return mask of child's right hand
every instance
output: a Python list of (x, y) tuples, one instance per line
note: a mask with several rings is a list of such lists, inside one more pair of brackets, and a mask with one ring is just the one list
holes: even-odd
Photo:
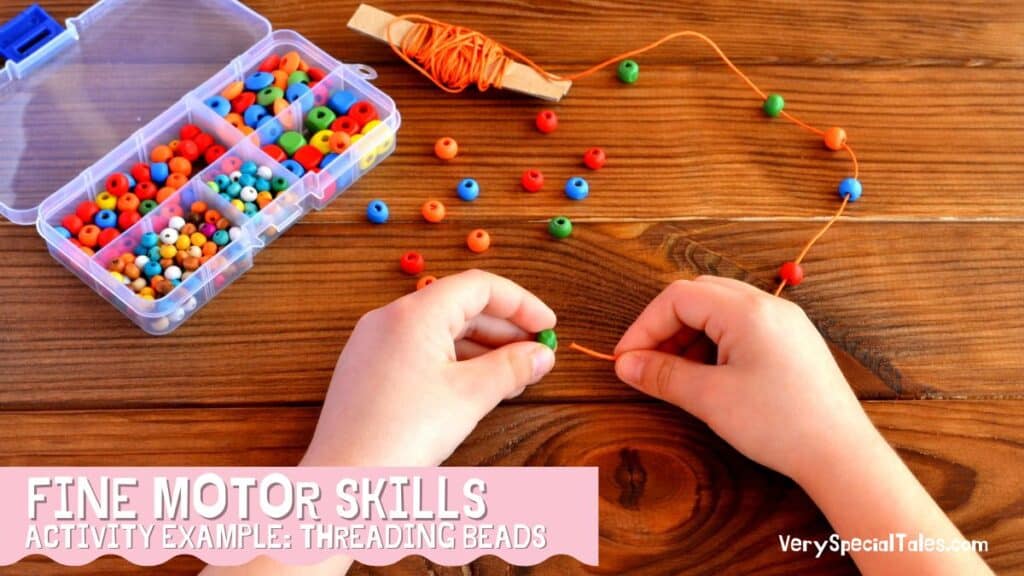
[[(704, 276), (695, 280), (674, 282), (652, 301), (623, 336), (616, 349), (616, 372), (622, 380), (642, 391), (679, 406), (706, 422), (715, 432), (748, 457), (800, 481), (816, 468), (841, 458), (844, 449), (879, 436), (864, 413), (820, 335), (797, 305), (735, 280)], [(717, 345), (717, 366), (690, 359), (694, 354), (675, 355), (660, 351), (669, 345), (685, 349), (706, 341), (703, 334)]]

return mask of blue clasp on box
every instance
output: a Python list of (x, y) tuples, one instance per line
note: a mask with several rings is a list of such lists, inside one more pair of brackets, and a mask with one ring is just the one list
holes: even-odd
[(22, 61), (63, 31), (61, 25), (56, 21), (38, 4), (34, 4), (17, 16), (0, 27), (0, 57), (17, 62)]

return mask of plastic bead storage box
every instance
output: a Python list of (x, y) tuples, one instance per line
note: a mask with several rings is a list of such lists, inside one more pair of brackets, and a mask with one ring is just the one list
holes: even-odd
[[(312, 209), (321, 209), (393, 151), (401, 118), (391, 98), (368, 83), (377, 76), (369, 67), (341, 63), (293, 31), (272, 31), (269, 21), (234, 0), (103, 0), (66, 24), (66, 29), (20, 61), (9, 60), (0, 74), (0, 213), (17, 224), (35, 224), (52, 256), (147, 332), (158, 336), (172, 331), (252, 266), (254, 256)], [(219, 99), (234, 95), (244, 85), (268, 105), (244, 116), (224, 109)], [(114, 225), (117, 210), (99, 216), (93, 206), (110, 206), (130, 189), (133, 194), (122, 208), (132, 210), (145, 195), (151, 202)], [(298, 75), (283, 79), (281, 69), (270, 74), (281, 91), (259, 89), (266, 77), (246, 82), (285, 55), (290, 61), (278, 67)], [(97, 221), (86, 233), (107, 232), (102, 242), (87, 250), (67, 226), (91, 225), (88, 218)], [(139, 290), (139, 274), (144, 283), (155, 272), (162, 291)], [(203, 150), (223, 146), (206, 157), (184, 141), (195, 134)], [(163, 273), (134, 265), (159, 256)], [(358, 106), (360, 122), (353, 122), (343, 113), (346, 106)], [(177, 186), (168, 189), (164, 166), (172, 166)], [(324, 123), (333, 119), (340, 134), (333, 142)], [(164, 158), (168, 153), (195, 158), (194, 170), (178, 158)], [(174, 261), (163, 257), (180, 249), (188, 253)], [(250, 189), (234, 185), (240, 178)], [(154, 237), (166, 244), (153, 247)]]

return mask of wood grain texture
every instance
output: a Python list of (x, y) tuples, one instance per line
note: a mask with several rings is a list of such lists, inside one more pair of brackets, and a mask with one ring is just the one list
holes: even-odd
[[(600, 468), (601, 568), (587, 570), (567, 558), (556, 558), (533, 569), (514, 569), (516, 574), (642, 574), (751, 573), (849, 573), (853, 565), (836, 555), (815, 559), (778, 551), (777, 533), (824, 538), (831, 530), (803, 492), (790, 481), (742, 457), (694, 419), (667, 405), (577, 403), (501, 407), (485, 419), (447, 464), (455, 465), (548, 466), (596, 466)], [(3, 465), (288, 465), (297, 462), (315, 425), (316, 408), (250, 408), (8, 413), (0, 416), (0, 442), (8, 448), (0, 458)], [(991, 549), (985, 558), (1001, 573), (1024, 573), (1024, 544), (1018, 536), (1024, 527), (1024, 496), (1018, 488), (1024, 479), (1024, 432), (1018, 424), (1022, 401), (886, 401), (866, 403), (868, 414), (940, 504), (969, 538), (988, 539)], [(422, 559), (410, 558), (394, 569), (359, 569), (355, 574), (424, 574), (429, 569)], [(485, 559), (469, 566), (470, 574), (507, 574), (506, 566)], [(103, 561), (105, 574), (142, 573), (116, 560)], [(182, 559), (162, 574), (186, 574), (196, 566)], [(38, 573), (46, 573), (40, 560)]]

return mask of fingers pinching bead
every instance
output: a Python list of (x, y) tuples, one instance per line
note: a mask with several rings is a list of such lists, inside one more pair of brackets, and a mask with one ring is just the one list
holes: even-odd
[(798, 286), (804, 280), (804, 273), (801, 265), (795, 262), (791, 261), (783, 264), (780, 268), (778, 273), (779, 279), (783, 281), (790, 286)]
[(543, 110), (538, 113), (535, 120), (535, 124), (537, 128), (541, 133), (548, 134), (554, 132), (558, 126), (558, 118), (554, 111), (548, 110)]
[(584, 200), (589, 194), (589, 187), (588, 183), (584, 178), (576, 176), (568, 179), (564, 188), (565, 195), (573, 200)]
[(845, 146), (847, 137), (845, 132), (842, 128), (836, 127), (831, 127), (825, 131), (823, 139), (826, 146), (828, 148), (835, 151), (840, 150)]
[(841, 198), (848, 199), (851, 203), (856, 201), (862, 196), (862, 186), (860, 181), (856, 178), (848, 177), (841, 181), (838, 187), (838, 193)]
[(543, 188), (544, 182), (544, 177), (541, 171), (534, 169), (528, 169), (523, 174), (521, 178), (521, 186), (527, 191), (533, 193), (538, 192)]
[(421, 206), (421, 214), (426, 221), (432, 223), (438, 223), (444, 220), (446, 213), (446, 208), (442, 202), (435, 200), (429, 200)]
[(489, 234), (486, 230), (480, 229), (476, 229), (469, 233), (467, 237), (467, 246), (473, 253), (483, 253), (489, 249), (491, 242)]
[(372, 200), (367, 206), (366, 214), (369, 221), (374, 224), (382, 224), (387, 222), (389, 218), (389, 207), (383, 200)]
[(773, 93), (768, 95), (764, 101), (762, 109), (765, 114), (770, 117), (778, 117), (783, 111), (785, 103), (783, 98), (781, 95)]
[(623, 60), (619, 65), (617, 69), (617, 74), (619, 79), (622, 83), (631, 84), (637, 82), (639, 74), (639, 65), (633, 60)]
[(573, 227), (571, 220), (564, 216), (558, 216), (549, 220), (548, 230), (551, 236), (560, 239), (568, 238), (571, 235)]
[(476, 200), (480, 193), (480, 187), (476, 180), (469, 178), (465, 178), (457, 185), (457, 193), (460, 199), (467, 202)]
[(586, 151), (583, 157), (583, 161), (586, 166), (592, 170), (600, 170), (605, 164), (607, 159), (604, 150), (598, 147), (593, 147)]
[(404, 253), (400, 260), (400, 267), (403, 272), (409, 275), (418, 275), (425, 269), (425, 261), (423, 257), (420, 253), (413, 251)]
[(450, 137), (442, 137), (436, 141), (434, 149), (435, 155), (442, 160), (452, 160), (458, 155), (458, 145), (455, 139)]
[(545, 329), (537, 334), (536, 341), (550, 348), (552, 351), (556, 351), (558, 346), (558, 340), (555, 331), (551, 329)]

